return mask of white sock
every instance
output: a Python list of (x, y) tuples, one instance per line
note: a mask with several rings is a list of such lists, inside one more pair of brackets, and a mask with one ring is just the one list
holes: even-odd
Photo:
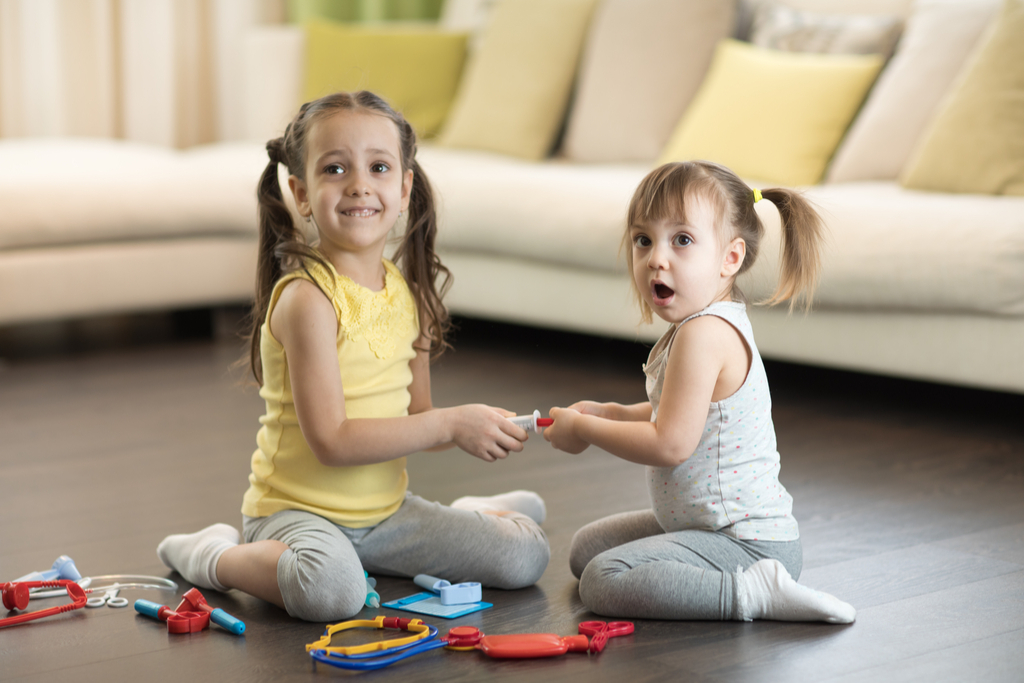
[(214, 589), (223, 592), (229, 590), (218, 581), (216, 569), (219, 558), (224, 551), (240, 543), (241, 537), (236, 528), (226, 524), (215, 524), (192, 534), (180, 534), (167, 536), (158, 546), (157, 553), (162, 562), (168, 567), (175, 570), (191, 583), (201, 588)]
[(831, 595), (805, 587), (794, 581), (783, 565), (773, 558), (756, 562), (744, 572), (739, 567), (735, 575), (738, 594), (739, 615), (742, 620), (764, 619), (786, 621), (823, 621), (836, 624), (847, 624), (855, 621), (856, 611), (852, 606)]
[(536, 492), (524, 490), (518, 490), (492, 496), (466, 496), (453, 501), (450, 507), (466, 510), (481, 511), (513, 511), (521, 513), (533, 519), (538, 525), (543, 523), (546, 518), (546, 507), (542, 498)]

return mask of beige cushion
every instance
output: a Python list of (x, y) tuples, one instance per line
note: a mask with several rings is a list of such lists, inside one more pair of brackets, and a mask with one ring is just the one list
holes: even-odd
[(751, 29), (750, 42), (760, 47), (785, 51), (842, 54), (891, 54), (902, 29), (902, 20), (899, 16), (879, 15), (841, 15), (802, 11), (771, 2), (764, 2), (755, 12)]
[(732, 39), (720, 43), (704, 83), (674, 132), (658, 163), (704, 158), (725, 165), (738, 174), (786, 185), (814, 184), (819, 181), (830, 158), (882, 65), (882, 56), (793, 53), (762, 49)]
[[(21, 248), (202, 235), (256, 234), (255, 186), (267, 160), (262, 145), (250, 143), (222, 143), (185, 152), (113, 140), (52, 138), (48, 139), (9, 139), (0, 143), (0, 233), (0, 248)], [(63, 169), (74, 178), (66, 181), (55, 181), (55, 169)]]
[(711, 61), (715, 43), (731, 34), (734, 21), (734, 4), (718, 0), (605, 0), (596, 11), (588, 38), (562, 151), (570, 159), (587, 162), (653, 161), (657, 157), (699, 86)]
[(754, 16), (761, 5), (769, 2), (798, 10), (828, 14), (847, 15), (899, 16), (905, 19), (911, 12), (911, 8), (915, 0), (739, 0), (737, 4), (737, 21), (735, 37), (742, 40), (749, 40)]
[(936, 191), (1024, 195), (1024, 0), (1006, 0), (1002, 12), (978, 54), (967, 66), (962, 80), (956, 85), (909, 162), (901, 180), (906, 187)]
[(909, 20), (895, 55), (883, 71), (863, 107), (836, 153), (827, 176), (829, 183), (862, 180), (895, 180), (906, 164), (915, 144), (954, 80), (977, 45), (985, 27), (996, 17), (999, 0), (919, 0)]
[(440, 249), (482, 252), (552, 264), (562, 264), (600, 271), (623, 270), (624, 262), (619, 259), (619, 246), (625, 230), (625, 211), (634, 190), (650, 169), (649, 164), (597, 165), (568, 164), (556, 161), (529, 162), (491, 153), (424, 146), (417, 155), (438, 196), (440, 223), (437, 241)]
[(445, 146), (486, 150), (538, 161), (550, 153), (563, 120), (581, 50), (595, 0), (498, 0), (477, 50), (470, 58), (439, 143)]
[[(814, 306), (829, 310), (922, 311), (1024, 316), (1024, 198), (925, 193), (903, 189), (893, 182), (865, 182), (818, 186), (806, 189), (806, 197), (818, 207), (828, 226), (828, 238), (822, 266), (822, 275)], [(752, 299), (764, 299), (772, 293), (776, 280), (779, 237), (777, 213), (768, 201), (756, 205), (768, 228), (768, 237), (762, 246), (761, 256), (740, 284)]]

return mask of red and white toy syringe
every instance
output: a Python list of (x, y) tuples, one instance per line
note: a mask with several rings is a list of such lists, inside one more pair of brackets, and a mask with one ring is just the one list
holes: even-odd
[(535, 410), (531, 415), (514, 416), (507, 419), (528, 432), (538, 432), (540, 428), (551, 426), (555, 420), (548, 418), (541, 418), (539, 410)]

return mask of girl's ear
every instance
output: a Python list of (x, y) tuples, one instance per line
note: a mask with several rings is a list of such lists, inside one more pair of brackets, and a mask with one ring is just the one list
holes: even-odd
[(736, 237), (729, 244), (725, 252), (721, 273), (721, 277), (730, 278), (735, 276), (743, 264), (745, 258), (746, 248), (745, 240), (740, 237)]
[(414, 179), (414, 173), (412, 169), (408, 169), (405, 173), (403, 177), (401, 200), (401, 209), (403, 213), (407, 211), (409, 206)]
[(288, 179), (288, 184), (295, 200), (296, 207), (300, 215), (305, 218), (309, 218), (311, 214), (311, 209), (309, 199), (308, 190), (305, 182), (294, 175), (290, 175)]

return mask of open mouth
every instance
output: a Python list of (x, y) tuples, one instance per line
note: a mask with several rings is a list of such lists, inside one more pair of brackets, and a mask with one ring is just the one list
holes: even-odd
[(343, 211), (342, 214), (347, 216), (354, 217), (369, 217), (377, 214), (379, 211), (375, 209), (352, 209), (354, 210)]
[(652, 291), (656, 303), (663, 303), (670, 299), (674, 294), (674, 290), (663, 283), (657, 282), (652, 284)]

